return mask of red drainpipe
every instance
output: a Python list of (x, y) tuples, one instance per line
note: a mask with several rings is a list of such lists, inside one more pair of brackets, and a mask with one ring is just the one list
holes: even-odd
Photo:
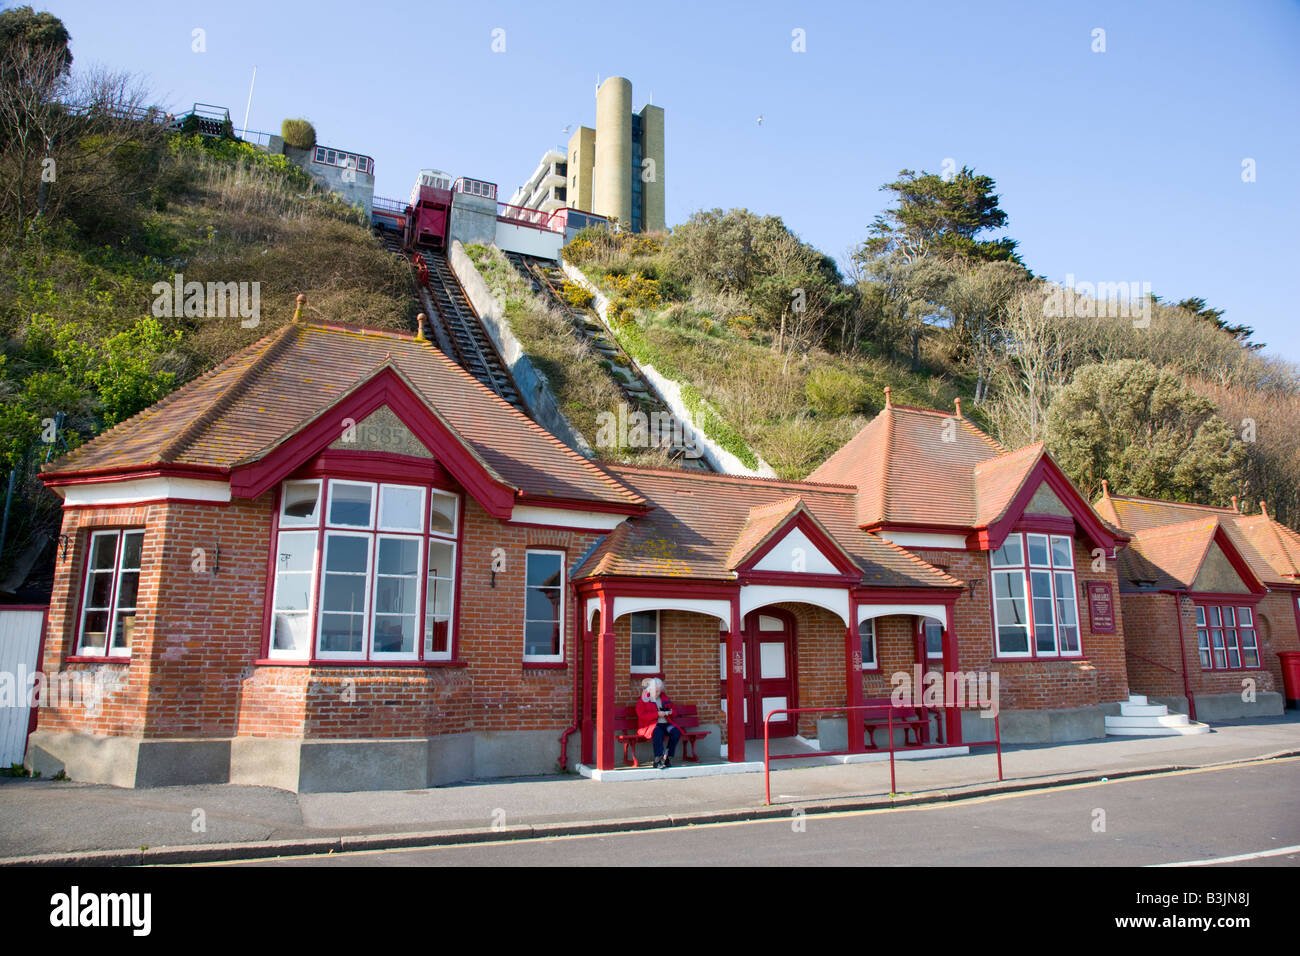
[[(567, 745), (569, 736), (581, 727), (581, 697), (580, 692), (581, 672), (585, 655), (585, 637), (581, 628), (583, 622), (582, 601), (574, 592), (575, 651), (573, 664), (574, 676), (573, 724), (564, 730), (560, 738), (561, 750), (559, 761), (562, 773), (567, 769)], [(582, 635), (584, 645), (582, 654), (576, 653), (578, 644), (577, 639)]]
[(1176, 612), (1178, 624), (1180, 647), (1180, 654), (1182, 662), (1182, 673), (1185, 693), (1188, 703), (1188, 715), (1190, 720), (1196, 721), (1194, 697), (1191, 692), (1186, 659), (1184, 631), (1181, 614), (1181, 598), (1188, 595), (1186, 589), (1173, 592), (1176, 603)]

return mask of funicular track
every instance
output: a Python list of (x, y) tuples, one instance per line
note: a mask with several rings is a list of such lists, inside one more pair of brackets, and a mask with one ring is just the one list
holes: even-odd
[(704, 457), (689, 458), (687, 448), (679, 438), (686, 433), (670, 409), (659, 397), (638, 366), (613, 338), (598, 317), (569, 305), (561, 292), (566, 276), (554, 260), (542, 259), (515, 252), (504, 252), (505, 256), (512, 265), (531, 285), (535, 292), (566, 316), (572, 327), (574, 335), (585, 342), (606, 361), (610, 376), (627, 400), (630, 409), (643, 411), (653, 421), (666, 422), (671, 421), (675, 424), (659, 444), (677, 465), (707, 471), (713, 470)]
[(450, 265), (440, 249), (423, 247), (417, 250), (411, 259), (417, 273), (421, 302), (433, 328), (436, 345), (499, 396), (525, 414), (528, 410), (508, 369), (465, 294)]

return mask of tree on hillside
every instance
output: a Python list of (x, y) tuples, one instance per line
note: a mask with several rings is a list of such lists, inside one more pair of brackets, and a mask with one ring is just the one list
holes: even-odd
[(1135, 360), (1122, 361), (1078, 368), (1071, 382), (1057, 393), (1048, 413), (1048, 444), (1057, 461), (1088, 497), (1098, 494), (1103, 477), (1122, 493), (1218, 505), (1242, 489), (1246, 452), (1229, 425), (1215, 414), (1213, 403), (1192, 391), (1176, 371)]
[[(1254, 332), (1252, 327), (1242, 324), (1231, 324), (1222, 318), (1225, 310), (1209, 308), (1205, 299), (1197, 297), (1183, 299), (1174, 306), (1183, 310), (1223, 331), (1249, 350), (1257, 351), (1263, 348), (1265, 344), (1249, 341)], [(1153, 296), (1154, 301), (1159, 302), (1159, 297)]]
[(69, 48), (70, 36), (65, 26), (59, 18), (48, 12), (37, 13), (29, 6), (0, 11), (0, 59), (6, 63), (6, 67), (0, 70), (0, 83), (16, 82), (17, 77), (9, 70), (9, 65), (19, 58), (19, 51), (24, 50), (29, 54), (50, 53), (55, 65), (55, 75), (66, 75), (70, 70), (73, 58)]
[(884, 185), (880, 190), (894, 192), (897, 205), (876, 217), (859, 252), (860, 257), (874, 257), (897, 251), (908, 262), (924, 256), (951, 256), (988, 261), (1021, 261), (1015, 251), (1018, 242), (1009, 238), (978, 239), (980, 233), (1005, 227), (1007, 217), (994, 190), (996, 180), (965, 167), (949, 179), (935, 174), (901, 170), (898, 180)]

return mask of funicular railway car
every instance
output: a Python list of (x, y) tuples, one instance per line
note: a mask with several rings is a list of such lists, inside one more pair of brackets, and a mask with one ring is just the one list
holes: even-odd
[(452, 179), (449, 174), (436, 170), (421, 170), (412, 189), (407, 217), (404, 245), (408, 248), (431, 247), (442, 249), (446, 247), (452, 200)]

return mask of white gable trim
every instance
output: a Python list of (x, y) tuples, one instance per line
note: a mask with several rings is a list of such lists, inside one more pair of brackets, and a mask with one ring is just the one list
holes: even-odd
[[(840, 574), (839, 569), (826, 553), (816, 546), (799, 527), (791, 527), (754, 567), (755, 570), (801, 573), (828, 574)], [(801, 566), (796, 568), (796, 558)]]

